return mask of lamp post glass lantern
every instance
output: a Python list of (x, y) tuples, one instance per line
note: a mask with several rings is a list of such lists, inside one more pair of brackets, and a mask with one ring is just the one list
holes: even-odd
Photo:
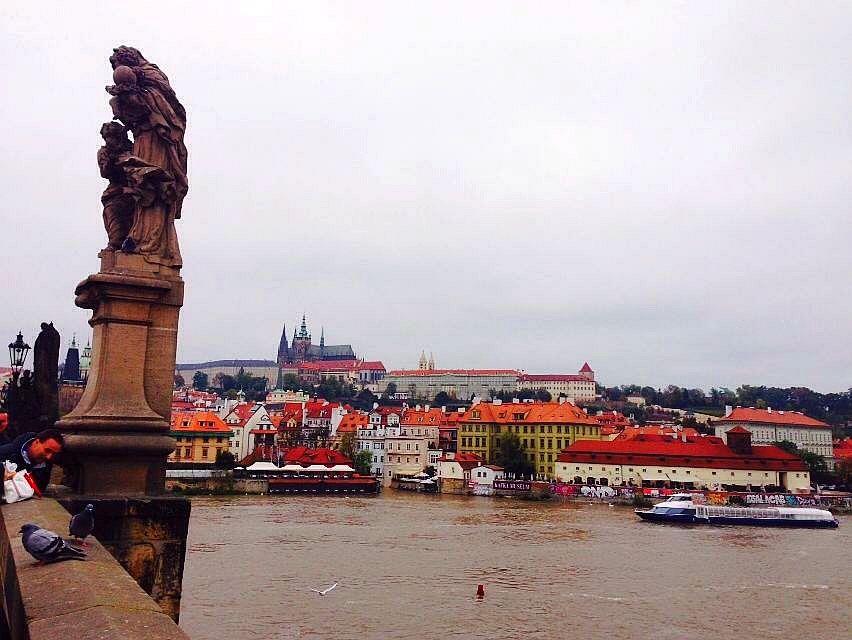
[(27, 343), (24, 342), (21, 331), (19, 332), (16, 340), (8, 345), (9, 350), (11, 367), (14, 374), (19, 374), (26, 360), (30, 347)]

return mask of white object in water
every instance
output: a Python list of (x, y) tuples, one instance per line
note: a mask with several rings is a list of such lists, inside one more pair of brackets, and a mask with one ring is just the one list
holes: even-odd
[(311, 591), (315, 592), (322, 596), (324, 596), (334, 589), (339, 584), (336, 582), (324, 590), (320, 590), (313, 588), (312, 587)]

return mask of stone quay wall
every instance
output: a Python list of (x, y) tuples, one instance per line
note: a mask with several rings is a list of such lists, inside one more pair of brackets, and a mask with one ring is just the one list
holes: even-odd
[(86, 640), (98, 638), (120, 638), (124, 640), (189, 640), (189, 636), (182, 631), (167, 613), (147, 594), (98, 540), (92, 537), (88, 539), (88, 560), (82, 561), (72, 560), (38, 567), (33, 559), (23, 548), (18, 530), (24, 523), (34, 523), (65, 536), (68, 530), (69, 514), (56, 500), (45, 498), (0, 506), (0, 579), (2, 586), (2, 615), (0, 619), (0, 637), (15, 640)]

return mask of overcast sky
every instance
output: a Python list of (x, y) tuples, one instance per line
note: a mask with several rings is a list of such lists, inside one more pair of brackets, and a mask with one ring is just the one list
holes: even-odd
[(108, 57), (118, 44), (134, 45), (165, 71), (188, 113), (189, 191), (178, 227), (187, 286), (180, 327), (179, 360), (274, 358), (282, 323), (291, 331), (304, 310), (317, 343), (323, 325), (327, 343), (351, 343), (359, 354), (394, 368), (415, 368), (421, 349), (434, 352), (439, 367), (519, 368), (532, 372), (574, 372), (588, 359), (603, 383), (734, 387), (741, 384), (804, 385), (826, 392), (852, 387), (852, 251), (852, 89), (852, 6), (848, 3), (639, 3), (304, 3), (37, 3), (0, 3), (2, 250), (6, 273), (0, 329), (3, 345), (21, 328), (32, 345), (40, 320), (53, 320), (64, 338), (88, 336), (88, 312), (73, 307), (73, 287), (98, 268), (97, 253), (105, 244), (100, 196), (105, 186), (96, 166), (100, 124), (111, 117), (104, 86), (112, 83)]

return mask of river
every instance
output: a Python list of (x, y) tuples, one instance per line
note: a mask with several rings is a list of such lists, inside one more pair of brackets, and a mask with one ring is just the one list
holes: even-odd
[[(822, 640), (852, 637), (852, 580), (852, 518), (843, 517), (837, 530), (793, 530), (740, 527), (670, 526), (641, 522), (629, 508), (579, 502), (526, 502), (510, 499), (423, 495), (388, 491), (377, 497), (194, 497), (183, 586), (181, 625), (194, 640), (328, 639), (333, 640), (462, 638), (472, 640), (581, 638), (585, 640), (641, 638), (794, 639)], [(340, 584), (324, 598), (309, 590)], [(476, 585), (484, 584), (485, 598), (476, 600)]]

